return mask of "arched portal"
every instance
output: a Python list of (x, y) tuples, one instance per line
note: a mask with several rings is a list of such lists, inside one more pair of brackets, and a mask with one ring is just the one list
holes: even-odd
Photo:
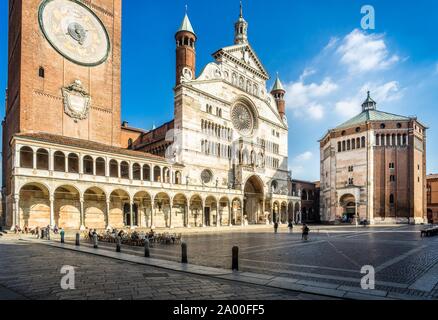
[(291, 201), (288, 205), (288, 222), (292, 221), (293, 223), (294, 219), (294, 206), (292, 202)]
[(346, 194), (341, 197), (340, 201), (340, 205), (343, 209), (343, 214), (342, 214), (344, 223), (345, 222), (350, 222), (356, 215), (356, 200), (354, 195), (350, 194)]
[(240, 199), (236, 198), (232, 201), (232, 225), (241, 225), (242, 223), (242, 204)]
[(433, 211), (431, 209), (427, 209), (427, 215), (428, 223), (433, 224), (434, 222), (434, 218)]
[(106, 212), (106, 196), (103, 190), (97, 187), (93, 187), (85, 191), (84, 196), (84, 226), (90, 229), (105, 229), (108, 222), (108, 218)]
[(154, 226), (158, 228), (166, 228), (170, 227), (170, 221), (171, 205), (170, 196), (165, 193), (159, 193), (155, 198), (154, 203), (155, 211), (154, 222)]
[(297, 202), (294, 207), (294, 221), (297, 225), (300, 221), (300, 216), (299, 218), (300, 212), (300, 204), (301, 203)]
[(50, 223), (50, 209), (49, 190), (43, 185), (36, 183), (33, 183), (23, 186), (20, 191), (19, 212), (19, 223), (16, 223), (22, 228), (27, 227), (32, 229), (38, 227), (42, 228), (48, 226)]
[(230, 216), (230, 202), (228, 198), (226, 197), (224, 197), (220, 199), (219, 204), (219, 208), (218, 212), (219, 216), (219, 222), (221, 226), (225, 226), (230, 224), (229, 218)]
[(282, 224), (286, 224), (288, 221), (288, 216), (287, 209), (288, 209), (286, 201), (281, 204), (281, 211), (280, 209), (281, 216), (280, 220)]
[(204, 226), (208, 227), (217, 225), (216, 224), (217, 210), (217, 200), (212, 196), (210, 196), (206, 198), (204, 212), (204, 222), (203, 220)]
[(203, 207), (203, 203), (202, 198), (198, 195), (194, 195), (190, 200), (189, 213), (190, 211), (188, 227), (189, 226), (195, 227), (199, 227), (202, 226), (202, 219), (203, 215), (202, 213)]
[[(109, 225), (113, 228), (122, 228), (127, 226), (129, 227), (131, 226), (130, 203), (130, 196), (126, 191), (122, 190), (116, 190), (111, 193), (110, 198), (110, 206), (109, 221)], [(128, 207), (125, 206), (128, 205)]]
[(56, 189), (54, 195), (55, 224), (60, 228), (68, 230), (77, 230), (81, 227), (80, 206), (80, 196), (79, 191), (75, 188), (71, 186), (61, 186)]
[(264, 215), (263, 210), (263, 205), (264, 189), (262, 180), (257, 176), (253, 176), (248, 179), (245, 185), (244, 192), (244, 218), (248, 223), (255, 224), (259, 223), (260, 219)]
[(145, 227), (150, 228), (152, 225), (151, 217), (152, 215), (152, 199), (150, 195), (145, 191), (141, 191), (134, 195), (134, 201), (135, 207), (132, 209), (138, 209), (134, 211), (135, 219), (135, 225), (139, 227)]
[(178, 194), (174, 197), (173, 201), (172, 220), (172, 226), (178, 228), (186, 226), (187, 204), (187, 198), (182, 194)]

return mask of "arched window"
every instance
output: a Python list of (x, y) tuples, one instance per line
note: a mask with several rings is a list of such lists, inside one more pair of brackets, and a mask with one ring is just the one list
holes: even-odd
[(352, 146), (352, 150), (355, 150), (356, 148), (356, 140), (354, 139), (351, 140)]
[(346, 149), (346, 141), (343, 141), (342, 144), (342, 151), (344, 151), (345, 153)]
[(143, 168), (143, 180), (146, 181), (151, 181), (151, 170), (149, 165), (144, 165)]
[(33, 150), (29, 147), (22, 147), (20, 150), (20, 167), (23, 168), (28, 168), (32, 169), (33, 167)]
[(133, 180), (141, 180), (141, 166), (137, 163), (133, 165)]
[(110, 177), (117, 178), (119, 177), (118, 168), (118, 162), (115, 160), (111, 160), (110, 163)]
[(394, 134), (392, 134), (392, 146), (396, 146), (396, 135)]
[(59, 151), (56, 151), (54, 155), (54, 171), (59, 172), (65, 172), (65, 164), (66, 158), (63, 152)]
[(406, 146), (407, 144), (407, 136), (405, 133), (403, 136), (403, 146)]
[(376, 136), (376, 145), (379, 146), (380, 146), (380, 136), (378, 133)]
[(154, 169), (154, 182), (161, 182), (161, 168), (157, 166), (155, 166)]
[(84, 174), (89, 175), (93, 175), (94, 173), (94, 161), (92, 157), (90, 156), (85, 156), (83, 160), (83, 166)]
[(347, 140), (347, 150), (350, 151), (351, 149), (351, 144), (350, 140)]
[(104, 159), (100, 157), (96, 159), (96, 175), (99, 176), (106, 176), (106, 163)]
[(362, 148), (366, 148), (366, 141), (365, 137), (362, 137), (361, 141), (362, 139), (362, 145), (361, 146)]
[(77, 154), (71, 153), (68, 157), (68, 172), (71, 173), (79, 173), (79, 157)]
[(47, 150), (43, 149), (39, 149), (37, 152), (37, 169), (40, 170), (49, 170), (49, 154)]
[(124, 160), (121, 164), (121, 178), (124, 179), (128, 179), (130, 178), (129, 173), (129, 164), (125, 161)]
[(383, 135), (380, 136), (381, 142), (381, 146), (385, 146), (385, 136)]
[(395, 199), (393, 194), (391, 194), (390, 197), (390, 204), (392, 207), (395, 203)]
[(342, 143), (340, 142), (338, 142), (338, 152), (342, 152)]

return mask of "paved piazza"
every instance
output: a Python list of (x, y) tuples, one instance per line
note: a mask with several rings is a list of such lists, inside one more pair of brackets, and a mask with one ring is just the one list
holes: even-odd
[[(191, 264), (223, 268), (231, 268), (231, 248), (237, 244), (240, 249), (240, 271), (268, 274), (302, 280), (307, 280), (311, 283), (318, 282), (323, 285), (338, 284), (350, 287), (360, 287), (360, 280), (363, 276), (360, 272), (363, 266), (370, 265), (376, 269), (376, 289), (419, 298), (438, 298), (438, 238), (420, 238), (421, 226), (404, 226), (394, 227), (352, 227), (313, 227), (309, 242), (303, 243), (298, 229), (291, 235), (284, 228), (276, 236), (269, 228), (264, 231), (234, 232), (219, 234), (207, 234), (187, 235), (183, 237), (189, 248), (189, 260)], [(160, 259), (180, 261), (180, 247), (176, 245), (155, 245), (151, 250), (152, 257)], [(123, 251), (141, 255), (142, 248), (123, 248)], [(114, 250), (110, 244), (109, 249)]]
[[(86, 299), (97, 300), (103, 299), (118, 300), (130, 300), (134, 299), (151, 300), (200, 300), (209, 299), (232, 300), (240, 299), (245, 300), (251, 299), (270, 300), (287, 300), (320, 299), (317, 295), (304, 294), (292, 291), (240, 284), (232, 281), (222, 280), (159, 269), (71, 251), (54, 248), (38, 244), (32, 244), (19, 241), (10, 241), (0, 240), (0, 299), (25, 299), (40, 300), (75, 299), (82, 300)], [(69, 265), (76, 268), (76, 290), (70, 291), (62, 290), (60, 284), (62, 275), (60, 271), (63, 265)]]

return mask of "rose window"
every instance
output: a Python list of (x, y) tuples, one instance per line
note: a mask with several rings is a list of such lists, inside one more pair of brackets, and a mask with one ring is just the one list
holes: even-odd
[(233, 108), (231, 116), (232, 122), (234, 127), (240, 134), (244, 135), (248, 135), (252, 134), (254, 127), (254, 119), (252, 113), (247, 106), (239, 104)]
[(213, 176), (212, 172), (208, 170), (204, 170), (201, 174), (201, 179), (204, 184), (208, 184), (213, 180)]

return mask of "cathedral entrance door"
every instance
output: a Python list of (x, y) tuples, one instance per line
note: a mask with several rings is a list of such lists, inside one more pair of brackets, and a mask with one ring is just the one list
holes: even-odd
[(244, 192), (245, 192), (244, 211), (244, 216), (250, 224), (256, 224), (260, 221), (260, 217), (262, 217), (264, 213), (262, 207), (264, 192), (263, 183), (261, 179), (257, 176), (253, 176), (246, 181)]

